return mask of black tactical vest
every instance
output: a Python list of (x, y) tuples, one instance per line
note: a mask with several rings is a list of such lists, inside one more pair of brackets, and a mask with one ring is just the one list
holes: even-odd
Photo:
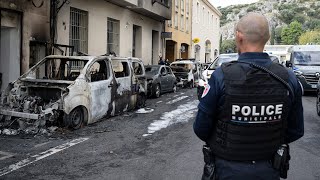
[[(285, 85), (277, 80), (268, 73), (253, 67), (249, 70), (245, 70), (242, 63), (238, 62), (232, 62), (221, 65), (224, 76), (225, 91), (224, 104), (220, 107), (216, 127), (208, 143), (212, 149), (216, 156), (229, 160), (239, 161), (260, 160), (270, 160), (281, 144), (284, 143), (285, 132), (289, 107), (289, 92)], [(268, 69), (288, 83), (288, 71), (279, 64), (272, 63)]]

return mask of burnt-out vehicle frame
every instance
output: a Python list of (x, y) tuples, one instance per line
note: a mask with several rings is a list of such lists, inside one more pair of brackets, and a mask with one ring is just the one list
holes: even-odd
[(84, 124), (90, 124), (98, 121), (104, 117), (114, 116), (123, 112), (131, 110), (144, 105), (147, 93), (147, 85), (145, 77), (145, 70), (142, 61), (136, 58), (124, 58), (108, 56), (102, 56), (98, 57), (92, 56), (59, 56), (53, 55), (45, 58), (35, 65), (26, 73), (20, 77), (14, 82), (9, 84), (2, 94), (0, 104), (0, 127), (6, 127), (14, 123), (19, 125), (19, 129), (23, 130), (30, 127), (37, 129), (43, 127), (47, 124), (61, 124), (74, 129), (78, 129)]
[(201, 66), (199, 62), (195, 60), (191, 59), (181, 59), (171, 63), (170, 66), (173, 72), (177, 79), (177, 85), (180, 86), (184, 87), (188, 87), (192, 88), (196, 86), (197, 88), (199, 81), (200, 75), (201, 69), (200, 71), (200, 66)]

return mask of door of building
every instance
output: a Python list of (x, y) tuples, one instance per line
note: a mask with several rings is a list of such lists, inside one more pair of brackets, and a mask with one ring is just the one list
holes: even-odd
[(21, 13), (9, 10), (4, 9), (0, 9), (0, 20), (1, 24), (0, 39), (0, 78), (1, 76), (0, 83), (0, 92), (6, 88), (9, 83), (17, 79), (20, 75), (20, 69), (21, 59), (20, 55), (21, 49)]

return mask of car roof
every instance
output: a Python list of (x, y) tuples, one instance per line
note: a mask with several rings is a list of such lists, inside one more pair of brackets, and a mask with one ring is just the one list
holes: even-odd
[(292, 47), (291, 47), (289, 51), (320, 51), (320, 45), (296, 45)]
[(50, 55), (45, 58), (51, 59), (55, 58), (64, 59), (69, 59), (80, 60), (84, 60), (88, 61), (92, 60), (96, 58), (99, 58), (99, 56), (70, 56), (54, 55)]
[(182, 61), (177, 61), (170, 63), (173, 64), (193, 64), (197, 63), (190, 60), (180, 60)]

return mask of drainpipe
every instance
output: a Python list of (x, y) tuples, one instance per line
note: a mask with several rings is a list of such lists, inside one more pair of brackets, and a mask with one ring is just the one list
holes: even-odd
[(56, 29), (57, 23), (56, 19), (57, 11), (57, 0), (51, 0), (50, 3), (50, 41), (48, 49), (48, 53), (49, 55), (54, 54), (53, 49), (53, 44), (55, 43)]
[[(166, 52), (166, 41), (164, 37), (163, 39), (161, 35), (162, 45), (162, 56), (164, 60), (166, 60), (166, 56), (165, 58)], [(162, 23), (163, 32), (165, 32), (165, 20), (164, 20), (160, 23)]]

